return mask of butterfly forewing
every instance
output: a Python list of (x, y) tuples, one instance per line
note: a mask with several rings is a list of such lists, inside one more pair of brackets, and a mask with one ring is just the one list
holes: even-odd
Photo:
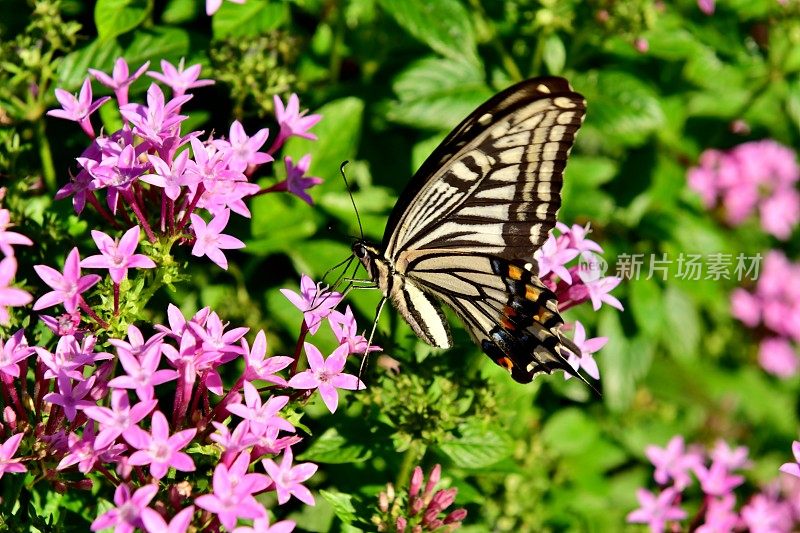
[(526, 257), (546, 239), (555, 222), (555, 216), (559, 207), (562, 176), (568, 154), (584, 115), (585, 105), (582, 97), (572, 91), (564, 80), (557, 78), (544, 78), (520, 84), (501, 93), (470, 115), (443, 143), (423, 165), (391, 215), (384, 239), (387, 257), (396, 259), (404, 250), (447, 249), (462, 249), (496, 255), (508, 259)]

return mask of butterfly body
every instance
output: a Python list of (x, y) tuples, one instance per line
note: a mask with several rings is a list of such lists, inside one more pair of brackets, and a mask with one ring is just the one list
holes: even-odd
[(570, 353), (581, 354), (575, 346), (562, 335), (556, 297), (537, 277), (533, 252), (545, 241), (556, 220), (563, 172), (575, 135), (583, 119), (586, 103), (563, 79), (550, 77), (528, 80), (503, 91), (478, 108), (449, 135), (421, 167), (391, 213), (381, 247), (358, 240), (352, 250), (374, 282), (422, 340), (434, 346), (446, 348), (452, 345), (448, 324), (441, 309), (442, 302), (456, 312), (473, 339), (492, 360), (510, 372), (515, 381), (529, 382), (537, 372), (549, 372), (558, 368), (576, 374), (567, 361)]

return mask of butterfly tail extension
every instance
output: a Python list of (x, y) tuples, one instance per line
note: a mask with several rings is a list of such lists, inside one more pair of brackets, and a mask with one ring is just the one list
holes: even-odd
[(560, 331), (564, 321), (558, 313), (556, 296), (536, 278), (527, 264), (510, 262), (494, 257), (491, 261), (493, 271), (502, 278), (507, 288), (508, 300), (502, 311), (503, 316), (499, 325), (492, 330), (489, 338), (482, 341), (482, 348), (495, 362), (508, 370), (517, 382), (529, 383), (538, 372), (548, 373), (560, 369), (580, 379), (596, 390), (586, 379), (569, 364), (569, 357), (573, 354), (580, 357), (580, 349)]

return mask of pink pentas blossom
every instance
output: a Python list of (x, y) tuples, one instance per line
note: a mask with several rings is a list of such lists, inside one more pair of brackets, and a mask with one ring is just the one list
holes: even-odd
[(722, 497), (744, 482), (744, 477), (739, 475), (733, 475), (727, 465), (718, 460), (713, 460), (709, 468), (704, 465), (697, 465), (694, 469), (704, 493), (711, 496)]
[(324, 403), (331, 413), (334, 413), (338, 405), (338, 393), (336, 389), (357, 390), (366, 388), (365, 384), (355, 375), (343, 373), (344, 368), (349, 351), (348, 345), (342, 344), (325, 360), (320, 351), (313, 345), (305, 342), (304, 346), (310, 368), (293, 376), (287, 384), (291, 387), (297, 389), (318, 389)]
[(280, 466), (271, 459), (263, 459), (262, 463), (277, 493), (278, 503), (283, 506), (293, 496), (307, 505), (315, 505), (315, 500), (311, 493), (302, 483), (312, 477), (319, 467), (312, 463), (302, 463), (293, 465), (293, 455), (291, 447), (287, 447), (284, 451)]
[(125, 446), (119, 445), (109, 448), (109, 446), (98, 446), (95, 435), (94, 423), (85, 425), (81, 435), (72, 432), (68, 435), (67, 442), (67, 452), (58, 464), (56, 470), (64, 470), (76, 464), (78, 465), (78, 470), (84, 474), (92, 471), (99, 462), (112, 460), (125, 450)]
[(77, 308), (82, 294), (101, 280), (100, 276), (92, 274), (81, 277), (79, 252), (77, 246), (71, 250), (66, 259), (63, 268), (63, 273), (44, 265), (35, 265), (34, 269), (42, 280), (53, 289), (39, 298), (34, 304), (35, 311), (63, 303), (67, 312), (74, 312)]
[(62, 373), (57, 377), (58, 392), (50, 392), (43, 397), (44, 401), (57, 405), (62, 407), (65, 415), (69, 421), (74, 421), (77, 414), (77, 410), (82, 410), (90, 406), (95, 405), (95, 402), (89, 399), (85, 399), (91, 390), (95, 382), (95, 376), (92, 376), (85, 380), (78, 381), (78, 384), (73, 384), (71, 378)]
[(155, 262), (145, 255), (134, 253), (138, 245), (140, 232), (139, 226), (134, 226), (124, 233), (121, 239), (113, 239), (108, 235), (100, 231), (92, 230), (91, 235), (101, 254), (84, 258), (79, 265), (85, 268), (97, 268), (108, 269), (114, 283), (119, 284), (127, 275), (128, 268), (156, 268)]
[(20, 463), (22, 459), (14, 457), (24, 436), (23, 432), (13, 435), (0, 445), (0, 480), (5, 473), (22, 473), (27, 472), (26, 466)]
[(114, 90), (118, 105), (122, 106), (128, 103), (128, 90), (130, 85), (144, 73), (149, 66), (150, 62), (145, 62), (132, 76), (129, 72), (129, 67), (124, 58), (118, 57), (113, 68), (111, 76), (102, 71), (90, 68), (88, 70), (95, 78), (99, 82), (105, 86)]
[(681, 491), (691, 483), (690, 472), (702, 465), (702, 458), (696, 451), (687, 450), (683, 436), (677, 435), (672, 438), (664, 449), (654, 445), (648, 446), (644, 452), (655, 467), (654, 478), (660, 485), (667, 485), (671, 480), (676, 490)]
[(231, 465), (234, 458), (246, 449), (254, 445), (257, 439), (249, 430), (249, 426), (247, 422), (243, 422), (236, 425), (235, 429), (231, 432), (229, 426), (212, 420), (212, 424), (217, 430), (215, 433), (211, 434), (209, 438), (223, 449), (223, 453), (220, 461), (227, 466)]
[(124, 119), (130, 122), (133, 127), (133, 132), (160, 147), (165, 139), (173, 137), (182, 121), (189, 117), (178, 114), (179, 108), (193, 96), (189, 95), (177, 96), (166, 102), (163, 92), (154, 82), (147, 91), (147, 106), (135, 103), (120, 106), (120, 112)]
[(243, 327), (237, 327), (226, 331), (227, 323), (223, 323), (217, 312), (210, 312), (202, 326), (194, 322), (189, 323), (190, 328), (195, 335), (199, 338), (202, 343), (202, 349), (212, 355), (219, 355), (221, 363), (229, 362), (243, 353), (243, 348), (237, 345), (244, 336), (249, 330), (249, 328)]
[(254, 493), (261, 492), (269, 486), (270, 482), (269, 478), (263, 474), (253, 473), (248, 473), (250, 462), (250, 453), (242, 452), (229, 468), (222, 462), (215, 467), (212, 481), (213, 493), (202, 495), (195, 499), (195, 504), (199, 507), (215, 514), (225, 528), (231, 530), (235, 527), (238, 518), (255, 519), (263, 517), (267, 510), (253, 497)]
[[(592, 355), (602, 348), (610, 340), (606, 337), (599, 337), (587, 339), (585, 329), (581, 322), (576, 321), (575, 326), (575, 331), (573, 337), (573, 343), (577, 346), (580, 351), (580, 357), (576, 354), (570, 354), (568, 361), (571, 367), (577, 371), (582, 368), (588, 375), (595, 379), (599, 379), (599, 369), (597, 364)], [(565, 379), (569, 379), (571, 374), (564, 372)]]
[(627, 521), (633, 523), (641, 523), (648, 524), (652, 533), (662, 533), (665, 529), (668, 522), (686, 519), (686, 512), (677, 505), (676, 502), (680, 494), (675, 488), (671, 487), (663, 490), (658, 496), (645, 489), (637, 489), (637, 497), (640, 507), (627, 515)]
[(277, 426), (268, 426), (264, 431), (256, 435), (251, 432), (250, 434), (254, 439), (253, 446), (253, 453), (254, 457), (260, 457), (266, 454), (270, 454), (274, 455), (280, 453), (285, 449), (296, 444), (303, 439), (296, 435), (289, 435), (282, 437), (279, 436), (280, 430)]
[(13, 246), (18, 245), (30, 246), (34, 244), (29, 238), (19, 233), (11, 231), (8, 231), (13, 225), (10, 220), (10, 212), (6, 209), (0, 209), (0, 251), (7, 256), (14, 256), (14, 251)]
[(242, 344), (246, 367), (244, 378), (250, 381), (257, 379), (267, 381), (282, 386), (286, 386), (286, 380), (274, 374), (287, 367), (293, 362), (293, 358), (285, 356), (266, 357), (267, 347), (266, 335), (262, 329), (257, 334), (252, 347), (249, 347), (246, 340), (242, 338)]
[(731, 314), (750, 328), (756, 327), (761, 322), (761, 310), (760, 301), (757, 297), (746, 290), (741, 288), (737, 288), (731, 294)]
[(707, 506), (704, 523), (696, 529), (696, 533), (728, 533), (740, 526), (741, 521), (739, 516), (735, 510), (736, 498), (734, 494), (730, 493), (718, 498), (709, 498), (707, 501)]
[(800, 368), (800, 357), (788, 339), (776, 337), (763, 339), (759, 345), (758, 358), (759, 365), (767, 372), (776, 376), (783, 378), (789, 378), (795, 376)]
[(150, 508), (142, 509), (141, 518), (146, 530), (150, 533), (186, 533), (189, 529), (194, 511), (194, 506), (188, 506), (175, 514), (169, 523), (156, 511)]
[(92, 90), (90, 78), (86, 78), (83, 83), (80, 92), (77, 96), (59, 88), (55, 88), (55, 94), (57, 99), (63, 108), (47, 111), (47, 115), (77, 122), (88, 136), (94, 138), (95, 134), (89, 117), (102, 105), (110, 99), (110, 97), (104, 97), (92, 102)]
[(158, 402), (154, 399), (140, 402), (131, 407), (129, 402), (128, 393), (123, 389), (111, 390), (111, 407), (104, 407), (95, 405), (84, 408), (84, 413), (91, 419), (100, 423), (100, 429), (95, 441), (95, 446), (101, 449), (110, 445), (120, 436), (142, 420), (154, 409)]
[(27, 305), (33, 300), (33, 296), (23, 289), (10, 286), (16, 274), (17, 268), (17, 263), (14, 256), (9, 256), (0, 261), (0, 324), (4, 325), (8, 325), (10, 320), (9, 307), (19, 307)]
[(177, 200), (181, 193), (182, 187), (195, 184), (199, 181), (199, 177), (194, 174), (185, 172), (189, 153), (183, 150), (171, 164), (168, 163), (156, 155), (149, 155), (148, 158), (153, 167), (153, 172), (141, 175), (140, 179), (145, 182), (163, 188), (165, 195), (173, 201)]
[(286, 107), (278, 95), (274, 96), (275, 115), (277, 120), (280, 125), (280, 132), (272, 150), (276, 149), (284, 143), (287, 138), (294, 135), (312, 140), (316, 140), (317, 137), (308, 131), (323, 117), (316, 114), (306, 115), (307, 111), (300, 111), (298, 95), (292, 93), (289, 98)]
[(780, 467), (780, 471), (793, 476), (800, 478), (800, 441), (794, 441), (792, 445), (792, 452), (794, 456), (795, 461), (792, 463), (785, 463)]
[(750, 533), (789, 533), (793, 531), (793, 518), (791, 506), (785, 501), (779, 500), (771, 495), (762, 493), (754, 496), (740, 511), (742, 524)]
[(333, 309), (328, 317), (328, 322), (334, 334), (341, 345), (347, 345), (350, 354), (364, 354), (369, 348), (369, 351), (380, 351), (381, 347), (373, 345), (368, 347), (368, 339), (359, 333), (354, 315), (350, 306), (348, 305), (343, 313)]
[(279, 411), (286, 406), (289, 400), (289, 396), (272, 396), (267, 401), (262, 403), (261, 396), (255, 386), (246, 381), (244, 385), (245, 404), (233, 404), (227, 406), (228, 411), (248, 421), (252, 432), (257, 435), (272, 426), (288, 432), (294, 432), (295, 428), (286, 420), (278, 416)]
[(29, 346), (24, 336), (24, 330), (20, 329), (8, 338), (4, 340), (0, 337), (0, 373), (4, 374), (9, 377), (16, 378), (20, 376), (20, 370), (19, 363), (23, 361), (34, 353), (34, 349)]
[(759, 207), (759, 214), (761, 225), (764, 231), (782, 240), (786, 240), (791, 236), (794, 229), (800, 221), (800, 193), (792, 186), (786, 186), (776, 190), (768, 197), (763, 200)]
[(162, 346), (160, 342), (150, 345), (138, 358), (123, 351), (118, 350), (119, 361), (126, 373), (116, 377), (109, 381), (108, 385), (113, 388), (135, 389), (141, 401), (148, 401), (154, 397), (154, 386), (177, 379), (177, 371), (170, 369), (158, 369), (162, 355)]
[[(74, 335), (65, 335), (58, 340), (55, 351), (51, 353), (47, 350), (39, 346), (35, 347), (40, 360), (46, 367), (44, 374), (45, 379), (53, 379), (60, 375), (64, 375), (77, 380), (83, 380), (83, 368), (96, 362), (94, 353), (95, 341), (94, 336), (87, 336), (81, 344)], [(101, 358), (107, 358), (105, 354)]]
[(697, 3), (700, 10), (707, 15), (713, 15), (715, 8), (715, 0), (697, 0)]
[(128, 325), (127, 334), (128, 341), (120, 339), (109, 339), (108, 342), (117, 349), (118, 353), (123, 351), (127, 356), (138, 357), (153, 345), (162, 341), (166, 333), (160, 332), (146, 340), (140, 330), (134, 324)]
[(552, 272), (567, 283), (572, 285), (572, 277), (565, 265), (579, 255), (579, 250), (569, 247), (569, 241), (565, 240), (559, 241), (554, 235), (550, 235), (543, 245), (533, 254), (538, 263), (538, 271), (540, 278)]
[(214, 145), (222, 152), (230, 155), (228, 162), (229, 168), (235, 171), (243, 172), (250, 167), (254, 167), (268, 162), (273, 161), (273, 157), (265, 152), (258, 151), (266, 142), (269, 132), (267, 128), (261, 129), (252, 136), (247, 136), (241, 123), (238, 120), (233, 122), (230, 128), (228, 140), (217, 140), (213, 141)]
[(154, 411), (151, 417), (151, 434), (136, 426), (131, 426), (127, 431), (123, 432), (123, 436), (128, 443), (137, 450), (132, 453), (129, 459), (130, 465), (149, 465), (151, 474), (156, 480), (164, 477), (170, 468), (186, 472), (195, 471), (195, 465), (190, 456), (180, 450), (187, 446), (198, 430), (194, 428), (178, 431), (170, 436), (170, 428), (166, 418), (161, 411)]
[(230, 211), (226, 209), (217, 215), (208, 224), (198, 215), (190, 214), (192, 230), (195, 236), (195, 243), (192, 250), (192, 255), (199, 257), (206, 256), (217, 265), (226, 270), (228, 265), (227, 260), (222, 250), (244, 248), (245, 244), (240, 240), (232, 236), (222, 233), (228, 223)]
[(287, 289), (280, 289), (281, 293), (296, 307), (303, 312), (306, 326), (311, 334), (315, 334), (318, 330), (324, 318), (326, 318), (341, 300), (343, 296), (336, 292), (327, 290), (314, 283), (310, 277), (304, 274), (301, 278), (299, 294)]
[(600, 277), (599, 272), (588, 270), (579, 270), (579, 277), (585, 286), (593, 308), (596, 312), (604, 302), (605, 303), (619, 310), (624, 310), (620, 300), (608, 293), (621, 283), (621, 278), (613, 276)]
[(719, 439), (715, 444), (709, 455), (713, 462), (717, 462), (723, 465), (729, 470), (735, 470), (749, 468), (751, 464), (748, 458), (749, 449), (745, 446), (731, 447), (726, 441)]
[(323, 182), (322, 178), (305, 176), (310, 166), (311, 158), (310, 154), (306, 154), (298, 162), (296, 166), (289, 155), (284, 158), (285, 167), (287, 176), (285, 180), (272, 187), (272, 190), (281, 191), (287, 191), (300, 198), (310, 205), (313, 205), (313, 200), (306, 190)]
[(154, 484), (148, 484), (141, 487), (132, 494), (127, 484), (123, 483), (117, 487), (114, 497), (115, 507), (104, 513), (92, 522), (91, 530), (96, 531), (114, 527), (115, 533), (133, 533), (135, 529), (143, 527), (142, 514), (158, 491), (158, 486)]
[(201, 64), (196, 64), (184, 69), (184, 58), (181, 59), (177, 68), (166, 60), (161, 60), (160, 64), (162, 73), (150, 71), (147, 72), (148, 76), (161, 82), (168, 86), (172, 89), (174, 98), (184, 95), (187, 90), (191, 89), (215, 84), (215, 80), (207, 79), (204, 80), (198, 79), (201, 71)]

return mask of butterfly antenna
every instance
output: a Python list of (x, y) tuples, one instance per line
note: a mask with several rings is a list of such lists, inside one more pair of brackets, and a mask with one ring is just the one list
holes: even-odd
[(361, 238), (363, 241), (364, 235), (363, 228), (359, 213), (351, 190), (344, 171), (345, 167), (350, 162), (346, 160), (340, 166), (340, 173), (343, 179), (354, 209), (359, 227)]

